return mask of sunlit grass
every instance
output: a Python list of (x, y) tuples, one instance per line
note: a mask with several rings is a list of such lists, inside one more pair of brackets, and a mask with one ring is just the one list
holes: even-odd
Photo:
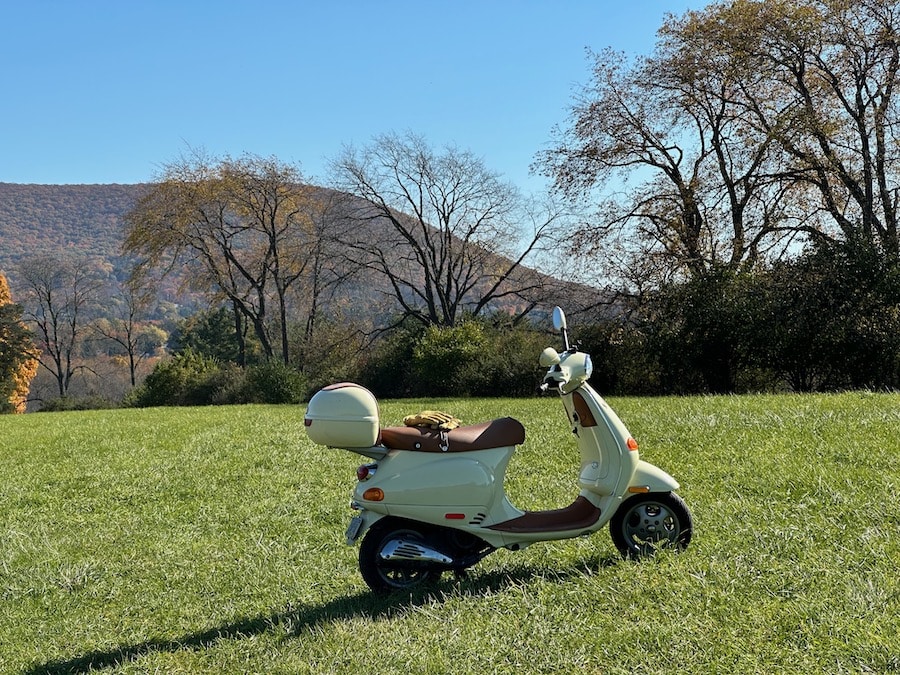
[[(0, 523), (0, 672), (115, 672), (402, 673), (675, 672), (846, 673), (900, 671), (896, 637), (900, 632), (900, 499), (900, 395), (850, 393), (824, 396), (749, 396), (610, 400), (641, 445), (642, 456), (675, 475), (696, 522), (695, 537), (688, 551), (638, 563), (619, 560), (606, 531), (583, 539), (539, 544), (519, 553), (500, 551), (481, 562), (464, 582), (448, 579), (431, 592), (411, 598), (377, 599), (368, 593), (356, 569), (356, 550), (342, 543), (357, 456), (312, 445), (303, 435), (303, 407), (259, 406), (218, 408), (125, 410), (0, 417)], [(380, 402), (386, 425), (424, 407), (448, 410), (468, 423), (510, 414), (526, 424), (527, 441), (511, 462), (508, 489), (515, 504), (528, 509), (562, 507), (574, 497), (577, 453), (559, 403), (551, 397), (531, 400), (429, 400)]]

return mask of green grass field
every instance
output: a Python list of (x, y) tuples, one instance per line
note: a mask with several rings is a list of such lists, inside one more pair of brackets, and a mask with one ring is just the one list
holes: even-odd
[[(342, 543), (357, 456), (312, 445), (303, 434), (303, 406), (123, 410), (0, 417), (0, 672), (7, 673), (536, 673), (881, 673), (900, 669), (900, 394), (839, 394), (610, 400), (641, 445), (642, 456), (675, 475), (694, 517), (696, 531), (689, 550), (638, 562), (620, 560), (605, 529), (589, 538), (536, 545), (522, 552), (499, 551), (481, 562), (463, 582), (447, 576), (438, 587), (414, 597), (373, 597), (356, 569), (356, 550)], [(510, 414), (525, 422), (528, 440), (512, 460), (507, 488), (518, 507), (529, 509), (561, 507), (574, 498), (577, 456), (559, 402), (550, 397), (531, 400), (382, 401), (382, 420), (389, 425), (426, 406), (447, 410), (469, 422)]]

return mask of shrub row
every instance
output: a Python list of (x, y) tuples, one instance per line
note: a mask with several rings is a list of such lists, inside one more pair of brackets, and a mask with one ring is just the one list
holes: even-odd
[[(593, 321), (573, 320), (569, 337), (593, 357), (593, 385), (604, 393), (650, 395), (900, 388), (900, 268), (869, 247), (819, 246), (794, 259), (749, 273), (719, 267), (690, 280), (665, 286), (619, 316), (598, 316)], [(275, 361), (243, 368), (189, 348), (159, 365), (125, 403), (140, 406), (242, 403), (293, 403), (306, 399), (318, 386), (342, 380), (358, 381), (382, 398), (454, 396), (527, 396), (536, 392), (543, 373), (536, 360), (545, 346), (559, 346), (559, 338), (531, 325), (512, 326), (495, 319), (470, 318), (454, 327), (406, 325), (366, 350), (348, 340), (333, 340), (329, 348), (310, 349), (306, 375)]]
[(543, 375), (537, 363), (541, 350), (555, 341), (544, 332), (528, 327), (496, 326), (488, 321), (471, 319), (459, 325), (450, 327), (407, 327), (376, 347), (359, 370), (358, 379), (378, 396), (388, 398), (431, 396), (525, 396), (536, 393)]
[(221, 363), (216, 358), (205, 356), (189, 349), (159, 363), (147, 377), (144, 382), (127, 396), (123, 405), (137, 407), (176, 405), (214, 405), (252, 403), (300, 403), (306, 394), (306, 380), (299, 372), (279, 362), (269, 362), (242, 368), (231, 362)]

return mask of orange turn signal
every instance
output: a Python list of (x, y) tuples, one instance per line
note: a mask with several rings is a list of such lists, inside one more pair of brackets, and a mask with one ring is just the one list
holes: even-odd
[(385, 496), (383, 490), (380, 488), (368, 488), (363, 494), (363, 499), (370, 501), (382, 501)]
[(633, 493), (637, 493), (641, 494), (650, 492), (649, 486), (641, 485), (637, 485), (635, 486), (631, 486), (628, 488), (628, 492)]
[(634, 451), (638, 450), (638, 445), (637, 441), (633, 438), (629, 437), (626, 442), (627, 447), (630, 451)]

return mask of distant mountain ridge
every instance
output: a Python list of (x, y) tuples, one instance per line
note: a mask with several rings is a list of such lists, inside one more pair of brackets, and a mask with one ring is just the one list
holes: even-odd
[(0, 183), (0, 272), (10, 276), (23, 258), (39, 255), (70, 251), (92, 258), (102, 259), (116, 264), (121, 261), (121, 246), (124, 234), (124, 215), (131, 210), (147, 185), (100, 184), (96, 185), (52, 185)]

